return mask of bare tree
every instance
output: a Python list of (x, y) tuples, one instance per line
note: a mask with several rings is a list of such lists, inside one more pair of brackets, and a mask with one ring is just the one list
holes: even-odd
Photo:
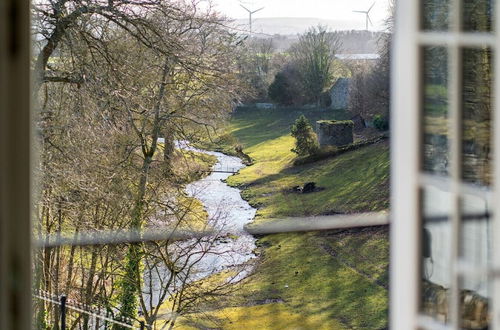
[(278, 64), (275, 60), (278, 55), (276, 51), (273, 39), (267, 38), (253, 38), (251, 39), (247, 39), (242, 42), (242, 47), (237, 57), (238, 65), (241, 78), (251, 90), (251, 92), (247, 97), (246, 101), (263, 101), (267, 99), (267, 89), (273, 78), (276, 71), (279, 70)]
[(366, 118), (370, 118), (376, 115), (382, 116), (387, 121), (389, 120), (390, 104), (390, 72), (391, 50), (391, 45), (393, 25), (393, 15), (394, 5), (391, 1), (390, 8), (390, 14), (386, 21), (386, 31), (380, 35), (379, 44), (379, 48), (380, 58), (375, 64), (354, 62), (349, 65), (352, 75), (349, 94), (349, 110), (355, 114), (360, 114)]
[(301, 73), (303, 84), (311, 101), (319, 104), (322, 92), (331, 85), (333, 77), (333, 62), (336, 54), (341, 48), (341, 43), (338, 37), (334, 34), (327, 31), (326, 27), (318, 26), (310, 29), (304, 34), (299, 37), (299, 41), (293, 46), (290, 51)]
[[(41, 40), (41, 50), (34, 63), (39, 80), (35, 89), (40, 106), (40, 118), (38, 122), (41, 144), (41, 198), (37, 213), (39, 217), (37, 232), (41, 238), (46, 233), (128, 228), (139, 230), (165, 213), (166, 203), (172, 214), (183, 195), (182, 182), (172, 176), (176, 159), (173, 144), (175, 138), (194, 136), (208, 127), (216, 127), (225, 119), (241, 89), (234, 68), (234, 55), (239, 44), (238, 37), (225, 29), (220, 18), (208, 8), (201, 10), (197, 1), (140, 1), (78, 2), (61, 0), (56, 2), (40, 3), (33, 8), (39, 20), (34, 32)], [(36, 287), (58, 294), (65, 291), (74, 299), (90, 304), (98, 303), (115, 313), (118, 309), (123, 316), (135, 316), (139, 303), (143, 311), (147, 310), (142, 294), (144, 267), (154, 257), (174, 269), (187, 269), (183, 258), (161, 256), (160, 252), (141, 243), (118, 247), (72, 248), (41, 249), (37, 254), (36, 269)], [(188, 309), (196, 302), (191, 272), (184, 271), (184, 279), (180, 282), (176, 271), (175, 290), (169, 285), (163, 286), (164, 298), (177, 297), (176, 314)], [(37, 313), (39, 326), (56, 319), (58, 315), (45, 316), (46, 308), (41, 303)], [(159, 137), (165, 137), (164, 158), (158, 141)], [(186, 221), (182, 216), (167, 225), (174, 226)], [(188, 255), (189, 250), (177, 249), (177, 256)], [(157, 320), (155, 315), (147, 314), (148, 320)], [(89, 322), (84, 318), (75, 322)]]

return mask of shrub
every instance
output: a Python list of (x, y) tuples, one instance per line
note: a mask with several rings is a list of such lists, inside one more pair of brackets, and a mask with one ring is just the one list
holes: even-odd
[(389, 128), (389, 121), (387, 117), (380, 115), (375, 115), (373, 118), (373, 123), (375, 128), (381, 131), (387, 131)]
[(292, 63), (282, 69), (281, 71), (277, 73), (274, 80), (269, 87), (268, 91), (268, 95), (271, 100), (279, 104), (288, 106), (293, 105), (304, 104), (304, 86), (302, 85), (299, 73)]
[(291, 135), (296, 139), (295, 148), (291, 150), (300, 156), (305, 156), (315, 154), (319, 149), (319, 144), (316, 136), (310, 123), (304, 115), (301, 115), (295, 122), (295, 123), (291, 128)]

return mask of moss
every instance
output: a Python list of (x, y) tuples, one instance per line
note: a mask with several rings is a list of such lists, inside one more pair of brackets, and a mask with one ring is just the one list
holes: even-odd
[(316, 122), (319, 124), (336, 125), (340, 125), (354, 127), (354, 122), (351, 120), (320, 120)]
[(343, 147), (328, 146), (324, 146), (316, 153), (310, 156), (297, 158), (294, 162), (294, 166), (302, 165), (315, 162), (326, 159), (338, 156), (344, 153), (352, 151), (371, 145), (378, 143), (388, 138), (388, 135), (382, 135), (369, 140), (359, 141), (347, 146)]

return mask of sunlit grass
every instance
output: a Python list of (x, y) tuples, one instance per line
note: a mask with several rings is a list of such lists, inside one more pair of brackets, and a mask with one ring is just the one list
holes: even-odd
[[(387, 326), (387, 288), (387, 280), (388, 248), (387, 233), (384, 228), (357, 233), (332, 233), (320, 235), (314, 233), (273, 235), (260, 239), (259, 244), (263, 253), (256, 271), (244, 281), (237, 295), (224, 299), (226, 307), (195, 315), (189, 315), (190, 322), (181, 323), (180, 329), (204, 328), (236, 329), (381, 329)], [(340, 256), (335, 258), (329, 253), (329, 246)]]
[[(258, 239), (259, 261), (252, 275), (247, 278), (235, 295), (221, 299), (220, 305), (202, 315), (190, 315), (190, 322), (182, 322), (179, 328), (262, 329), (383, 329), (387, 327), (388, 298), (388, 235), (387, 228), (370, 229), (338, 232), (270, 235)], [(347, 213), (384, 210), (388, 208), (389, 158), (389, 147), (383, 142), (368, 146), (334, 157), (301, 166), (292, 166), (296, 156), (291, 150), (295, 141), (289, 134), (290, 125), (302, 113), (314, 122), (321, 119), (344, 119), (346, 114), (304, 109), (254, 110), (248, 109), (235, 115), (230, 130), (245, 151), (254, 161), (254, 165), (247, 167), (237, 175), (229, 178), (228, 183), (241, 187), (243, 197), (259, 209), (256, 223), (277, 217), (315, 215), (329, 213)], [(316, 182), (323, 190), (308, 194), (287, 193), (290, 188), (311, 181)]]
[[(257, 111), (255, 116), (246, 115), (233, 123), (234, 133), (245, 147), (244, 151), (255, 161), (253, 165), (242, 170), (239, 174), (228, 179), (229, 184), (246, 188), (242, 194), (253, 205), (258, 207), (257, 220), (274, 217), (318, 215), (328, 213), (346, 213), (383, 210), (388, 208), (389, 159), (388, 145), (380, 143), (314, 163), (293, 167), (293, 161), (297, 156), (291, 150), (294, 145), (294, 139), (290, 136), (285, 124), (277, 124), (273, 114), (267, 114)], [(303, 185), (308, 182), (314, 182), (324, 190), (310, 194), (299, 194), (287, 193), (290, 188)], [(248, 132), (241, 136), (243, 130), (249, 130), (246, 121), (256, 120), (261, 124), (252, 127), (253, 133)], [(321, 114), (326, 117), (335, 115), (322, 112), (311, 111), (310, 117), (316, 117)], [(265, 140), (262, 136), (276, 135), (280, 130), (283, 135)], [(272, 125), (271, 133), (264, 128)], [(247, 139), (247, 134), (252, 135), (251, 142)]]

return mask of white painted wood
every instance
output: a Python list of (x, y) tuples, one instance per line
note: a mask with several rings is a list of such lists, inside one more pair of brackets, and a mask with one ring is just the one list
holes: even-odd
[(461, 0), (450, 0), (451, 9), (450, 16), (450, 29), (453, 36), (454, 43), (448, 45), (448, 107), (449, 125), (448, 130), (450, 139), (448, 138), (451, 164), (450, 167), (451, 189), (450, 204), (451, 202), (450, 217), (451, 233), (449, 242), (450, 246), (449, 275), (449, 316), (448, 320), (454, 329), (459, 329), (460, 325), (460, 280), (457, 271), (457, 265), (460, 247), (461, 219), (460, 188), (462, 168), (461, 164), (462, 162), (461, 154), (462, 148), (462, 127), (461, 122), (462, 114), (461, 110), (462, 96), (462, 81), (461, 50), (456, 42), (462, 39), (460, 28), (462, 13), (461, 6), (462, 8)]
[(390, 329), (416, 329), (418, 311), (419, 255), (419, 234), (420, 230), (418, 201), (419, 197), (418, 178), (420, 159), (419, 150), (419, 126), (420, 121), (419, 108), (420, 104), (418, 79), (420, 63), (419, 52), (417, 40), (419, 24), (419, 1), (399, 1), (396, 6), (395, 29), (393, 48), (391, 100), (392, 104), (391, 121), (392, 130), (391, 135), (391, 236), (390, 291)]
[[(493, 71), (494, 69), (493, 90), (494, 97), (492, 101), (493, 111), (493, 131), (491, 144), (493, 149), (493, 201), (489, 203), (493, 213), (491, 229), (492, 231), (492, 266), (493, 270), (500, 270), (500, 210), (498, 206), (500, 199), (500, 54), (498, 53), (500, 48), (500, 7), (496, 1), (493, 21), (493, 28), (495, 35), (495, 42), (493, 46), (494, 55)], [(491, 272), (495, 274), (492, 278), (492, 288), (491, 311), (492, 318), (491, 325), (491, 330), (500, 330), (500, 272)]]

